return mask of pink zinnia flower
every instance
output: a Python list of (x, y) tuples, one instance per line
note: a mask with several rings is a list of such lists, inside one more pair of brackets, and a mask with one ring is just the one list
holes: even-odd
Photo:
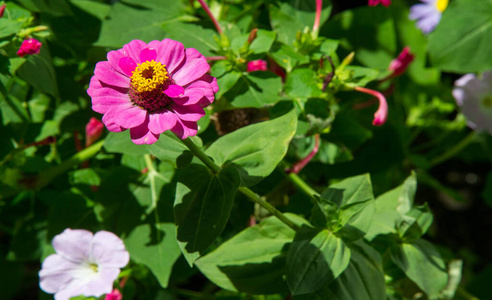
[(258, 59), (260, 60), (256, 60), (248, 62), (247, 67), (247, 72), (260, 71), (266, 71), (267, 69), (267, 62), (264, 60)]
[(17, 53), (18, 56), (23, 57), (26, 55), (38, 54), (42, 45), (42, 43), (37, 40), (33, 38), (30, 38), (23, 41)]
[(151, 144), (157, 141), (161, 133), (170, 130), (183, 140), (197, 134), (197, 121), (206, 114), (203, 108), (211, 104), (218, 89), (217, 82), (215, 78), (206, 74), (210, 68), (205, 57), (195, 49), (191, 48), (185, 49), (181, 43), (170, 39), (165, 39), (161, 41), (152, 41), (148, 44), (139, 40), (134, 40), (115, 51), (110, 51), (107, 55), (108, 60), (97, 63), (89, 86), (88, 93), (92, 99), (92, 107), (94, 111), (103, 114), (102, 121), (110, 131), (119, 132), (129, 129), (132, 141), (136, 144)]
[(81, 295), (98, 297), (110, 293), (113, 289), (113, 283), (117, 278), (120, 272), (120, 268), (125, 267), (129, 261), (129, 254), (126, 250), (123, 242), (119, 237), (112, 233), (107, 231), (100, 231), (95, 234), (89, 231), (80, 229), (75, 230), (69, 229), (65, 229), (62, 233), (54, 237), (52, 243), (56, 253), (46, 257), (42, 264), (42, 268), (39, 273), (40, 281), (40, 288), (47, 293), (55, 294), (55, 300), (67, 300), (72, 297)]
[(368, 3), (369, 6), (378, 6), (376, 5), (381, 4), (386, 7), (387, 7), (391, 4), (391, 0), (369, 0)]
[(90, 146), (91, 145), (96, 141), (99, 139), (102, 134), (103, 128), (104, 127), (103, 123), (99, 120), (93, 117), (92, 117), (87, 124), (85, 129), (86, 135), (86, 147)]

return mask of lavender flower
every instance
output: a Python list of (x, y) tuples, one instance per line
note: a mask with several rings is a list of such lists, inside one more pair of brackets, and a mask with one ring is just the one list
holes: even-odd
[(476, 74), (467, 74), (456, 81), (452, 92), (455, 99), (462, 112), (467, 119), (467, 124), (469, 127), (478, 131), (485, 130), (489, 132), (492, 136), (492, 71), (488, 71), (483, 73), (481, 78), (477, 78)]
[(65, 229), (62, 233), (54, 237), (52, 244), (56, 252), (45, 259), (39, 272), (40, 282), (40, 288), (47, 293), (55, 294), (55, 300), (68, 300), (72, 297), (81, 295), (98, 297), (104, 294), (112, 293), (113, 288), (113, 283), (117, 278), (120, 272), (120, 268), (124, 267), (129, 261), (129, 254), (125, 249), (124, 245), (121, 239), (111, 232), (105, 231), (100, 231), (93, 235), (92, 233), (86, 230), (80, 230)]
[(440, 21), (442, 13), (448, 6), (448, 0), (419, 0), (424, 3), (413, 5), (410, 9), (410, 13), (409, 18), (412, 20), (417, 20), (417, 27), (425, 34), (433, 31)]

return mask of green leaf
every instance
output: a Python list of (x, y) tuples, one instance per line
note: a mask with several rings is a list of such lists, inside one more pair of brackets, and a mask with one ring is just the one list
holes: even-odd
[[(162, 161), (169, 163), (175, 167), (184, 167), (190, 163), (193, 158), (192, 154), (179, 138), (174, 135), (171, 131), (166, 131), (160, 135), (159, 139), (156, 143), (149, 145), (145, 146), (150, 153), (155, 156)], [(197, 147), (201, 147), (202, 143), (201, 139), (198, 137), (192, 137), (193, 142), (199, 146)]]
[(304, 64), (309, 62), (309, 56), (305, 55), (299, 53), (290, 46), (282, 44), (275, 44), (271, 50), (270, 54), (277, 64), (283, 68), (288, 72), (291, 72), (293, 68), (300, 64)]
[(359, 86), (364, 86), (366, 85), (377, 78), (379, 74), (379, 71), (374, 69), (367, 68), (358, 66), (348, 66), (344, 69), (350, 71), (352, 80), (350, 83)]
[(428, 206), (426, 202), (424, 205), (412, 208), (407, 214), (408, 218), (405, 218), (399, 225), (397, 230), (399, 234), (403, 239), (408, 240), (417, 239), (427, 232), (433, 221), (433, 215)]
[[(315, 12), (316, 10), (315, 3), (311, 1), (303, 1), (289, 0), (291, 1), (281, 2), (278, 6), (274, 5), (269, 5), (269, 13), (272, 27), (278, 35), (278, 40), (287, 45), (292, 45), (292, 44), (296, 38), (297, 31), (302, 31), (307, 27), (312, 29), (315, 17)], [(330, 14), (332, 5), (330, 1), (324, 1), (320, 21), (320, 27), (327, 19)]]
[(100, 20), (104, 20), (111, 10), (111, 6), (107, 4), (93, 1), (81, 0), (70, 0), (70, 4), (71, 3), (82, 10), (94, 16)]
[(104, 147), (106, 151), (110, 152), (127, 154), (132, 155), (139, 155), (148, 154), (149, 150), (143, 145), (138, 145), (133, 143), (131, 139), (129, 130), (121, 132), (110, 132), (107, 136), (104, 141)]
[[(220, 99), (223, 95), (233, 88), (242, 76), (240, 72), (236, 71), (232, 71), (232, 72), (225, 73), (225, 74), (217, 79), (217, 83), (220, 88), (216, 94), (216, 99)], [(215, 65), (219, 65), (218, 63)]]
[(285, 91), (290, 97), (297, 98), (308, 98), (319, 97), (322, 93), (319, 85), (318, 84), (318, 78), (315, 72), (311, 69), (304, 68), (300, 68), (295, 70), (287, 76), (285, 86)]
[(26, 62), (21, 65), (17, 70), (17, 75), (32, 85), (36, 88), (42, 91), (50, 94), (54, 96), (58, 96), (58, 88), (53, 65), (51, 57), (48, 50), (49, 48), (46, 46), (41, 47), (40, 53), (36, 55), (32, 55), (28, 56)]
[[(235, 107), (256, 107), (260, 108), (269, 105), (275, 104), (279, 99), (279, 95), (282, 85), (281, 78), (272, 72), (264, 71), (256, 71), (249, 73), (242, 73), (234, 86), (230, 88), (228, 92), (223, 96)], [(228, 80), (232, 83), (231, 79)]]
[(439, 253), (432, 244), (419, 238), (411, 243), (404, 243), (392, 247), (390, 252), (392, 261), (414, 282), (428, 295), (429, 299), (437, 299), (440, 292), (442, 290), (446, 287), (447, 279), (446, 267)]
[(237, 188), (239, 187), (240, 179), (236, 169), (233, 167), (225, 167), (217, 174), (213, 174), (205, 166), (193, 164), (183, 170), (179, 176), (174, 207), (175, 222), (177, 227), (177, 239), (184, 255), (191, 267), (194, 261), (211, 245), (223, 230), (228, 221)]
[[(218, 47), (213, 37), (217, 34), (215, 30), (204, 28), (195, 24), (178, 22), (171, 22), (164, 24), (163, 29), (167, 32), (166, 37), (182, 42), (185, 47), (187, 48), (191, 47), (197, 49), (201, 53), (206, 56), (211, 56), (216, 55), (216, 51), (218, 51)], [(161, 6), (163, 4), (158, 4)]]
[[(252, 294), (265, 294), (288, 293), (288, 288), (283, 278), (286, 258), (285, 250), (287, 246), (294, 238), (296, 232), (274, 217), (269, 217), (257, 225), (247, 228), (224, 243), (213, 251), (197, 260), (196, 265), (205, 276), (215, 284), (224, 289), (237, 292), (244, 292)], [(285, 214), (290, 220), (299, 225), (307, 223), (303, 218), (292, 214)]]
[(305, 294), (312, 293), (317, 291), (334, 280), (345, 270), (349, 263), (350, 259), (350, 250), (341, 239), (337, 237), (331, 232), (327, 230), (302, 229), (297, 234), (289, 249), (286, 262), (287, 282), (289, 288), (293, 295)]
[[(179, 1), (172, 1), (163, 6), (161, 2), (154, 1), (145, 1), (147, 7), (137, 6), (130, 6), (120, 2), (115, 3), (112, 7), (108, 17), (102, 23), (101, 32), (98, 41), (94, 44), (98, 46), (119, 48), (134, 39), (139, 39), (148, 42), (152, 40), (162, 40), (166, 33), (166, 29), (163, 28), (164, 25), (179, 21), (180, 16), (184, 16), (183, 9), (183, 4)], [(141, 3), (133, 3), (131, 4), (142, 5)]]
[(445, 10), (439, 23), (435, 30), (429, 37), (429, 52), (432, 65), (446, 71), (451, 72), (466, 73), (473, 72), (486, 71), (492, 69), (492, 63), (489, 58), (492, 51), (492, 46), (489, 42), (492, 38), (492, 2), (487, 0), (459, 0), (450, 3), (449, 7)]
[(163, 288), (167, 287), (171, 272), (174, 264), (181, 254), (181, 251), (176, 239), (175, 226), (173, 223), (162, 223), (157, 225), (152, 223), (138, 225), (124, 240), (125, 245), (130, 254), (131, 258), (136, 262), (146, 265), (156, 277), (159, 283)]
[(216, 141), (207, 149), (206, 153), (213, 158), (216, 164), (224, 166), (231, 165), (238, 167), (240, 173), (242, 186), (249, 186), (255, 184), (272, 172), (285, 155), (290, 141), (294, 134), (296, 129), (297, 117), (294, 110), (285, 115), (270, 121), (266, 121), (241, 128), (220, 138)]
[(340, 39), (340, 46), (349, 51), (355, 51), (355, 56), (358, 61), (371, 68), (380, 69), (386, 69), (391, 61), (395, 56), (397, 51), (396, 46), (397, 42), (395, 30), (390, 10), (381, 6), (375, 7), (361, 7), (351, 10), (347, 10), (342, 13), (338, 14), (323, 27), (320, 32), (320, 36), (327, 36), (333, 39)]
[(249, 48), (256, 54), (267, 53), (270, 49), (274, 42), (276, 37), (276, 32), (260, 29), (257, 32), (257, 36), (252, 42)]

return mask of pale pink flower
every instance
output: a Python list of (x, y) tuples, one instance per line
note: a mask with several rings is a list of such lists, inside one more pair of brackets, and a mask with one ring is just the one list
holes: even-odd
[(377, 98), (379, 103), (379, 106), (377, 111), (375, 112), (374, 117), (372, 124), (375, 126), (378, 126), (382, 125), (386, 122), (388, 113), (388, 107), (386, 99), (380, 92), (370, 89), (362, 87), (355, 87), (354, 90), (364, 93), (369, 94)]
[(37, 40), (33, 38), (30, 38), (23, 41), (17, 53), (18, 56), (23, 57), (26, 55), (29, 55), (38, 54), (42, 45), (42, 43)]
[(264, 60), (258, 59), (260, 60), (256, 60), (248, 62), (247, 67), (247, 72), (260, 71), (266, 71), (268, 67), (267, 64), (268, 63)]
[(442, 14), (446, 9), (448, 5), (448, 0), (419, 0), (424, 3), (416, 4), (410, 7), (410, 11), (409, 18), (412, 20), (417, 20), (416, 25), (421, 31), (425, 34), (429, 33), (434, 30), (437, 25), (439, 24)]
[(91, 145), (96, 141), (99, 139), (102, 134), (104, 125), (101, 121), (93, 117), (92, 117), (87, 124), (85, 129), (86, 135), (86, 147), (87, 147)]
[(43, 261), (42, 268), (39, 273), (40, 281), (40, 288), (47, 293), (55, 294), (55, 300), (67, 300), (75, 296), (83, 295), (87, 297), (92, 296), (98, 297), (110, 293), (113, 289), (113, 283), (117, 278), (121, 269), (129, 263), (129, 255), (121, 239), (113, 233), (106, 231), (100, 231), (93, 235), (90, 231), (78, 229), (79, 230), (66, 229), (61, 233), (53, 238), (52, 243), (56, 253), (49, 256)]
[(148, 44), (139, 40), (134, 40), (115, 51), (110, 51), (107, 55), (108, 61), (103, 61), (96, 64), (94, 75), (91, 79), (88, 92), (92, 99), (92, 107), (94, 111), (103, 114), (102, 121), (110, 131), (119, 132), (129, 129), (132, 141), (136, 144), (152, 144), (157, 141), (161, 133), (170, 130), (180, 138), (184, 139), (197, 134), (197, 121), (206, 114), (203, 108), (214, 102), (214, 96), (218, 89), (217, 80), (213, 77), (206, 74), (210, 68), (205, 57), (193, 48), (185, 48), (181, 43), (170, 39), (165, 39), (161, 41), (152, 41)]
[(387, 7), (391, 4), (391, 0), (369, 0), (368, 3), (369, 6), (378, 6), (376, 5), (381, 4), (386, 7)]
[(487, 71), (482, 74), (481, 79), (474, 74), (466, 74), (456, 81), (452, 93), (460, 109), (467, 119), (467, 125), (474, 130), (481, 131), (485, 130), (492, 135), (492, 71)]

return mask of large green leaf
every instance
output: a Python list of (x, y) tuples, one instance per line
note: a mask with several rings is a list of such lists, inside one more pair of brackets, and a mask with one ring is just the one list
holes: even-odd
[(286, 264), (287, 282), (289, 288), (293, 295), (313, 293), (317, 291), (334, 280), (345, 270), (349, 263), (351, 250), (344, 244), (344, 242), (328, 230), (316, 230), (309, 228), (305, 228), (298, 232), (288, 251)]
[(458, 0), (451, 3), (444, 13), (440, 22), (436, 29), (429, 37), (429, 49), (432, 65), (446, 71), (453, 72), (471, 72), (486, 71), (492, 69), (492, 62), (489, 55), (492, 51), (492, 46), (489, 42), (492, 38), (492, 1), (488, 0)]
[(177, 227), (177, 239), (184, 255), (190, 265), (211, 245), (220, 234), (227, 223), (234, 199), (236, 191), (239, 186), (240, 179), (235, 167), (224, 167), (218, 174), (212, 174), (210, 170), (203, 165), (193, 164), (183, 170), (179, 176), (174, 207), (175, 222)]
[(131, 258), (136, 262), (148, 266), (162, 287), (166, 289), (169, 279), (174, 264), (181, 254), (181, 251), (176, 239), (175, 232), (175, 225), (172, 223), (162, 223), (158, 225), (151, 223), (138, 225), (124, 240), (125, 245), (130, 254)]
[(131, 6), (120, 2), (115, 3), (112, 7), (107, 19), (103, 21), (100, 35), (98, 40), (94, 45), (109, 47), (118, 48), (134, 39), (139, 39), (149, 43), (152, 40), (162, 40), (167, 32), (162, 25), (175, 22), (178, 22), (180, 17), (183, 17), (183, 11), (184, 7), (181, 1), (170, 1), (163, 5), (162, 2), (154, 1), (146, 1), (139, 3), (131, 3)]
[(447, 274), (445, 265), (439, 253), (432, 244), (419, 238), (411, 243), (403, 243), (392, 247), (390, 252), (392, 261), (413, 281), (428, 295), (429, 299), (437, 299), (440, 291), (445, 288), (447, 281)]
[(247, 126), (226, 135), (220, 138), (216, 141), (207, 149), (206, 153), (214, 159), (215, 163), (222, 165), (233, 165), (239, 168), (241, 179), (241, 185), (246, 186), (251, 186), (270, 174), (285, 155), (290, 141), (294, 134), (296, 129), (297, 117), (294, 110), (282, 116), (273, 120)]
[[(294, 239), (295, 231), (274, 217), (270, 217), (257, 225), (247, 228), (226, 242), (210, 253), (197, 260), (196, 265), (203, 274), (214, 283), (222, 288), (233, 291), (254, 294), (264, 294), (285, 293), (289, 291), (283, 278), (286, 254), (285, 253), (287, 245)], [(303, 219), (293, 214), (285, 214), (290, 220), (299, 225), (307, 222)]]
[(272, 72), (262, 71), (257, 71), (249, 73), (242, 73), (237, 80), (236, 84), (230, 88), (228, 92), (223, 95), (234, 107), (258, 107), (260, 108), (269, 105), (275, 104), (279, 99), (279, 95), (282, 85), (281, 78)]
[[(182, 141), (171, 132), (167, 131), (160, 135), (159, 140), (155, 143), (150, 145), (146, 145), (146, 147), (151, 154), (155, 156), (162, 161), (169, 163), (175, 167), (183, 167), (190, 163), (193, 157), (193, 156), (186, 146), (182, 142)], [(192, 137), (193, 142), (200, 147), (203, 143), (199, 137)]]
[(308, 98), (317, 97), (321, 96), (322, 92), (318, 83), (318, 78), (316, 72), (310, 69), (304, 68), (300, 68), (295, 70), (287, 76), (285, 87), (285, 91), (290, 97), (297, 98)]
[(164, 24), (163, 28), (166, 32), (166, 37), (182, 42), (185, 47), (187, 48), (191, 47), (197, 49), (201, 53), (206, 56), (214, 56), (214, 51), (218, 51), (218, 46), (213, 37), (218, 34), (214, 30), (205, 28), (194, 24), (189, 23), (175, 22), (169, 22)]
[(21, 65), (17, 70), (17, 75), (18, 75), (36, 88), (42, 91), (50, 94), (54, 96), (58, 96), (58, 88), (54, 69), (51, 57), (49, 52), (48, 47), (45, 46), (41, 48), (39, 55), (31, 55), (27, 58), (26, 62)]
[(141, 155), (148, 154), (149, 150), (143, 145), (138, 145), (133, 143), (131, 139), (129, 130), (122, 132), (110, 132), (107, 136), (104, 141), (104, 148), (109, 152), (120, 153), (132, 155)]

